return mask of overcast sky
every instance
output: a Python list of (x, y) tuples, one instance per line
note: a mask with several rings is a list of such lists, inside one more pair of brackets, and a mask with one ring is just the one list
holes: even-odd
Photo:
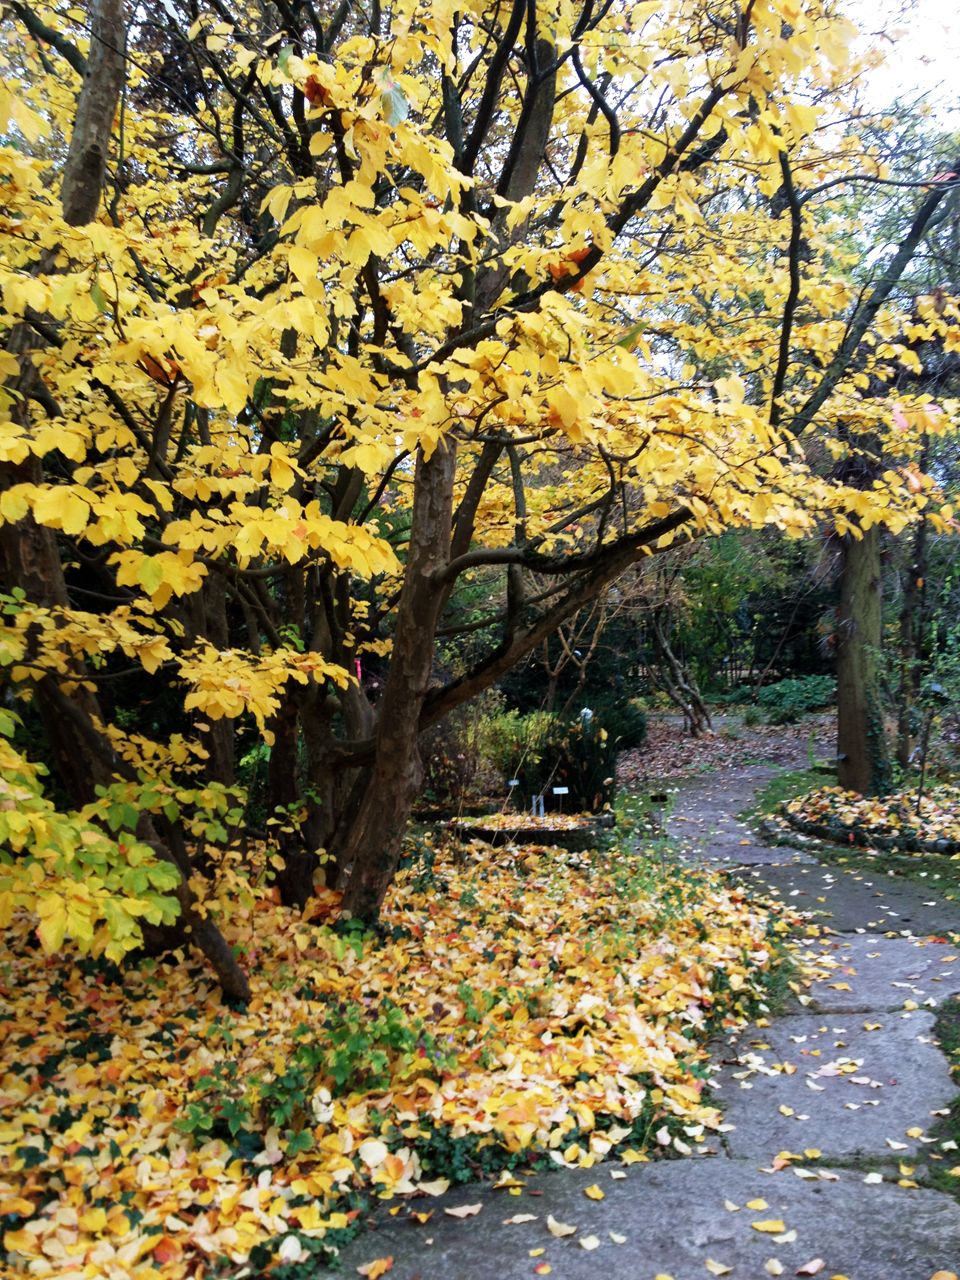
[[(923, 92), (939, 114), (950, 117), (952, 124), (960, 124), (960, 5), (957, 0), (916, 0), (910, 5), (901, 0), (847, 0), (847, 11), (871, 43), (877, 43), (887, 51), (887, 66), (873, 73), (867, 95), (872, 106), (886, 106), (898, 96), (913, 98)], [(900, 38), (893, 45), (887, 37), (899, 34)]]

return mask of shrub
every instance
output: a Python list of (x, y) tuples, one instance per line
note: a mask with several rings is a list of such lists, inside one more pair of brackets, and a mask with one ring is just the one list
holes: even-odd
[(756, 701), (765, 711), (770, 724), (786, 724), (795, 722), (804, 714), (832, 704), (835, 694), (835, 683), (832, 677), (814, 675), (783, 680), (760, 689)]
[(618, 699), (612, 694), (594, 698), (590, 705), (597, 720), (606, 730), (615, 747), (620, 751), (626, 751), (642, 745), (646, 738), (647, 730), (647, 719), (645, 711), (636, 700), (626, 698)]
[(486, 748), (492, 761), (506, 778), (517, 778), (523, 803), (531, 796), (544, 794), (546, 804), (552, 804), (552, 787), (563, 786), (569, 788), (563, 806), (569, 811), (599, 811), (612, 800), (618, 743), (596, 715), (589, 719), (579, 716), (566, 721), (550, 713), (534, 712), (522, 717), (515, 711), (496, 718), (489, 727)]
[(457, 709), (441, 722), (424, 733), (421, 738), (421, 753), (424, 764), (423, 798), (430, 803), (455, 809), (462, 803), (477, 799), (497, 785), (496, 769), (491, 769), (485, 748), (487, 725), (501, 718), (502, 696), (497, 690), (488, 690), (470, 704)]

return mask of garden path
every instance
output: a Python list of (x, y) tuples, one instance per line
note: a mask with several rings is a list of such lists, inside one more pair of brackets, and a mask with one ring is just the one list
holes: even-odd
[[(384, 1216), (378, 1229), (359, 1238), (343, 1254), (346, 1275), (372, 1259), (393, 1255), (392, 1280), (504, 1280), (549, 1273), (557, 1280), (593, 1280), (602, 1273), (633, 1280), (700, 1280), (712, 1274), (739, 1280), (765, 1280), (769, 1276), (819, 1275), (824, 1280), (944, 1280), (960, 1270), (960, 1201), (922, 1184), (930, 1168), (960, 1166), (960, 1150), (933, 1134), (956, 1092), (934, 1035), (936, 1008), (960, 987), (960, 953), (942, 935), (960, 928), (960, 908), (902, 880), (821, 866), (803, 852), (764, 846), (736, 818), (774, 768), (730, 765), (684, 783), (668, 824), (690, 863), (721, 863), (740, 879), (816, 914), (821, 930), (805, 957), (817, 975), (808, 990), (779, 1013), (716, 1047), (720, 1068), (714, 1082), (729, 1127), (689, 1158), (620, 1168), (615, 1163), (530, 1178), (518, 1198), (485, 1186), (460, 1187), (433, 1203), (434, 1217), (425, 1229)], [(556, 1239), (545, 1229), (547, 1215), (578, 1228), (569, 1238)], [(460, 1221), (441, 1210), (469, 1204), (483, 1205), (478, 1215)], [(584, 1197), (585, 1188), (597, 1182), (606, 1193), (602, 1202)], [(503, 1220), (521, 1213), (536, 1215), (533, 1221), (508, 1225)]]

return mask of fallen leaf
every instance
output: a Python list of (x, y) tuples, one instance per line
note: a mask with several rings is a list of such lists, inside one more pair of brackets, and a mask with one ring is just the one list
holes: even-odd
[(818, 1274), (826, 1265), (823, 1259), (819, 1258), (814, 1258), (797, 1269), (795, 1274), (799, 1276), (812, 1276)]
[(503, 1225), (517, 1225), (528, 1222), (537, 1220), (538, 1215), (524, 1213), (520, 1213), (503, 1220)]
[(170, 1237), (164, 1236), (154, 1246), (152, 1251), (154, 1260), (161, 1265), (176, 1261), (181, 1257), (182, 1251), (180, 1245)]
[(771, 1276), (777, 1277), (783, 1275), (784, 1267), (776, 1258), (771, 1258), (764, 1264), (764, 1270)]
[(359, 1274), (367, 1278), (367, 1280), (376, 1280), (392, 1269), (394, 1260), (391, 1255), (375, 1260), (363, 1266), (358, 1266), (356, 1269)]
[(758, 1232), (772, 1234), (778, 1234), (784, 1232), (786, 1228), (785, 1223), (781, 1220), (778, 1219), (774, 1220), (766, 1220), (756, 1221), (751, 1223), (752, 1228)]
[(533, 1270), (535, 1275), (549, 1275), (552, 1271), (552, 1266), (548, 1263), (541, 1263), (535, 1266)]
[(605, 1194), (596, 1183), (584, 1188), (584, 1194), (592, 1200), (597, 1201), (603, 1200), (605, 1198)]
[(627, 1237), (611, 1230), (608, 1234), (612, 1242), (618, 1245), (626, 1244)]
[(709, 1258), (707, 1258), (704, 1264), (707, 1271), (714, 1276), (723, 1276), (731, 1273), (733, 1268)]
[(476, 1215), (480, 1213), (482, 1209), (482, 1203), (466, 1205), (453, 1208), (445, 1208), (443, 1212), (447, 1215), (462, 1219)]
[(449, 1180), (445, 1178), (441, 1178), (428, 1182), (421, 1182), (416, 1184), (417, 1190), (425, 1194), (433, 1196), (438, 1196), (446, 1193), (450, 1186)]
[(746, 1207), (754, 1210), (761, 1211), (769, 1207), (767, 1202), (762, 1198), (756, 1198), (747, 1202), (746, 1203)]
[(591, 1251), (599, 1247), (600, 1241), (598, 1237), (594, 1235), (579, 1237), (578, 1243), (584, 1250)]
[(558, 1238), (562, 1238), (576, 1234), (578, 1228), (574, 1226), (557, 1221), (551, 1214), (547, 1219), (547, 1228), (554, 1237)]

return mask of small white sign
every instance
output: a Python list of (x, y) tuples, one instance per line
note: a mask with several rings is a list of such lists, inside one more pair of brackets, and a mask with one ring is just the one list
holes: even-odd
[(552, 790), (554, 795), (565, 795), (569, 794), (569, 787), (553, 787)]
[(520, 780), (515, 778), (508, 780), (508, 787), (513, 788), (520, 785)]

